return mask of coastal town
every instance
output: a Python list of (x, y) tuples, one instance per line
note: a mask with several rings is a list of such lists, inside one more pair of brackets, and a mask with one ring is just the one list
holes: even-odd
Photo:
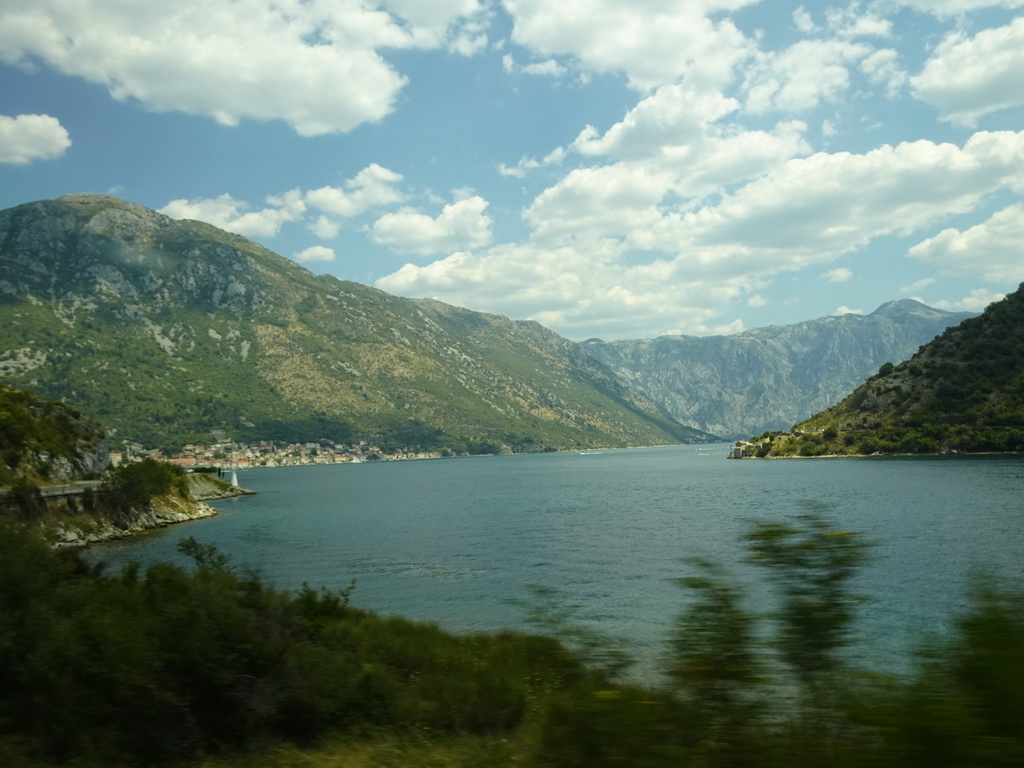
[(439, 451), (407, 451), (400, 449), (388, 454), (378, 446), (362, 442), (351, 444), (341, 444), (326, 440), (314, 442), (294, 443), (263, 441), (252, 443), (235, 442), (224, 439), (208, 445), (187, 443), (176, 455), (169, 455), (160, 449), (147, 449), (136, 443), (126, 442), (119, 451), (109, 453), (109, 464), (113, 467), (145, 458), (149, 458), (174, 464), (187, 470), (205, 467), (224, 469), (246, 469), (250, 468), (311, 465), (442, 458), (452, 454)]

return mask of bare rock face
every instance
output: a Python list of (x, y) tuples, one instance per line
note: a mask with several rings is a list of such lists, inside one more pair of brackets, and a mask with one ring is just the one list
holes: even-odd
[(887, 362), (900, 363), (948, 327), (971, 317), (971, 313), (952, 313), (934, 309), (911, 299), (886, 303), (871, 314), (827, 317), (787, 326), (769, 326), (729, 336), (705, 337), (666, 336), (651, 340), (605, 342), (596, 338), (582, 343), (583, 350), (612, 367), (619, 376), (656, 402), (678, 421), (697, 429), (729, 437), (746, 437), (770, 430), (783, 430), (839, 401)]

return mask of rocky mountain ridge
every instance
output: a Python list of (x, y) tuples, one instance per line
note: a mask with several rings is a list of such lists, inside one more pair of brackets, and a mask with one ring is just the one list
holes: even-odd
[(675, 420), (699, 430), (732, 437), (747, 437), (768, 430), (782, 430), (836, 402), (887, 362), (899, 363), (948, 327), (959, 323), (973, 314), (944, 312), (910, 299), (887, 302), (869, 315), (850, 314), (824, 317), (790, 325), (757, 328), (729, 336), (665, 336), (654, 339), (607, 342), (594, 338), (581, 344), (585, 351), (610, 366), (618, 376), (662, 406)]

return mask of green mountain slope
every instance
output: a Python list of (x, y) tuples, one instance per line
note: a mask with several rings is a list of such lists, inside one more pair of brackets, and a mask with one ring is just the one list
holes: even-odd
[(831, 453), (914, 453), (992, 451), (1024, 451), (1024, 286), (987, 308), (983, 314), (950, 328), (900, 366), (886, 365), (846, 398), (795, 428), (808, 433), (799, 438), (775, 439), (771, 456), (797, 452), (807, 455)]
[(0, 380), (73, 405), (128, 438), (155, 445), (203, 439), (215, 428), (237, 438), (312, 440), (327, 437), (340, 441), (369, 438), (398, 447), (447, 447), (457, 450), (535, 449), (672, 443), (703, 436), (677, 424), (650, 401), (626, 388), (607, 367), (584, 354), (577, 346), (536, 324), (459, 309), (435, 302), (397, 298), (363, 285), (315, 275), (250, 241), (199, 222), (179, 222), (138, 205), (101, 195), (72, 195), (0, 211)]

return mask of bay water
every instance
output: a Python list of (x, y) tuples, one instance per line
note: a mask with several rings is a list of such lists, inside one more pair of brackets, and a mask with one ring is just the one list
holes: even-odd
[(773, 597), (764, 572), (744, 562), (743, 534), (758, 520), (792, 521), (801, 513), (821, 514), (839, 528), (860, 533), (871, 543), (870, 559), (855, 579), (854, 589), (868, 598), (861, 609), (855, 653), (875, 668), (896, 668), (922, 636), (947, 630), (956, 614), (964, 610), (972, 577), (993, 575), (1009, 588), (1024, 591), (1024, 456), (855, 458), (798, 460), (725, 460), (726, 445), (720, 445), (239, 470), (238, 482), (258, 495), (215, 502), (219, 516), (92, 547), (87, 556), (116, 568), (129, 561), (186, 563), (175, 545), (189, 535), (221, 549), (239, 569), (255, 569), (273, 586), (344, 588), (357, 579), (351, 602), (379, 613), (431, 621), (458, 632), (525, 627), (527, 607), (539, 603), (531, 584), (552, 590), (558, 605), (576, 607), (575, 620), (620, 639), (647, 667), (654, 668), (674, 621), (689, 597), (675, 580), (696, 572), (686, 559), (698, 557), (722, 564), (748, 589), (751, 610), (769, 610)]

